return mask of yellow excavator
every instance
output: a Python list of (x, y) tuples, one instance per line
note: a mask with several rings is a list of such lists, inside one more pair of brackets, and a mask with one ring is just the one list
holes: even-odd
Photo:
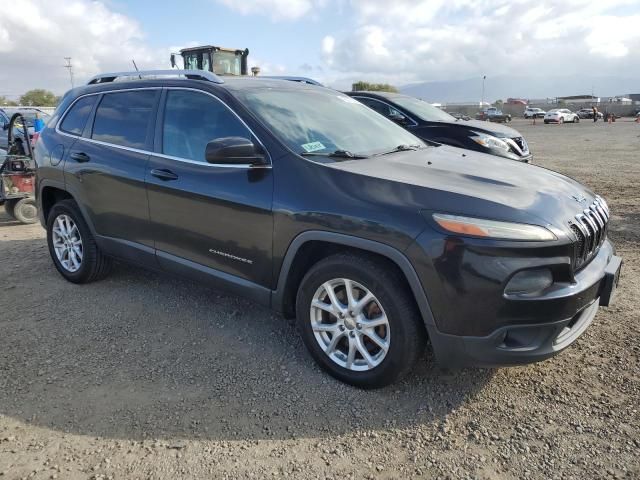
[[(247, 61), (249, 50), (234, 49), (208, 45), (181, 49), (179, 53), (182, 57), (184, 66), (184, 70), (203, 70), (211, 72), (217, 75), (226, 75), (239, 76), (248, 74)], [(176, 57), (178, 54), (173, 53), (170, 58), (172, 68), (176, 68)]]

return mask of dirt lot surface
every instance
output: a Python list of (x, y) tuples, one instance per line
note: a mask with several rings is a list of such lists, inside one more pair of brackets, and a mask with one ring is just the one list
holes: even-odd
[(606, 197), (613, 211), (610, 234), (625, 262), (616, 305), (601, 310), (591, 328), (566, 352), (541, 364), (507, 369), (446, 371), (429, 364), (428, 359), (404, 382), (379, 391), (360, 391), (334, 381), (315, 366), (291, 323), (240, 298), (225, 296), (193, 283), (120, 264), (106, 281), (80, 287), (63, 281), (51, 265), (41, 227), (17, 225), (0, 213), (0, 479), (44, 479), (309, 478), (473, 478), (484, 479), (531, 478), (640, 478), (640, 125), (628, 122), (548, 126), (518, 120), (512, 123), (527, 137), (540, 165), (572, 175)]

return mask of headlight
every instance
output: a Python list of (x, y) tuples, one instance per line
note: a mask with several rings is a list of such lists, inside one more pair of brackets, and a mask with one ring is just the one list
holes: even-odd
[(504, 141), (496, 137), (490, 135), (474, 132), (476, 135), (469, 137), (474, 141), (479, 144), (487, 148), (495, 149), (499, 149), (509, 151), (510, 149), (509, 145)]
[(471, 236), (498, 239), (532, 241), (550, 241), (558, 239), (553, 233), (544, 227), (534, 225), (506, 222), (475, 218), (444, 214), (433, 214), (433, 219), (437, 222), (440, 227), (449, 232), (459, 234)]

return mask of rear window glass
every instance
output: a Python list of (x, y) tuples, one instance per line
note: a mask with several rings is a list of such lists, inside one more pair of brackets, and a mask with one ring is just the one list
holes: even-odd
[(153, 120), (151, 115), (154, 107), (157, 93), (154, 89), (105, 94), (98, 107), (95, 116), (92, 138), (96, 140), (118, 145), (141, 149), (146, 147), (148, 134)]
[(81, 135), (95, 103), (97, 97), (93, 95), (81, 98), (77, 101), (66, 115), (60, 127), (62, 131), (76, 135)]

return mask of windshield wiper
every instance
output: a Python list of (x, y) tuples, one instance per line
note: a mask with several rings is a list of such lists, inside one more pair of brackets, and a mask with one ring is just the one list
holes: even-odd
[(362, 159), (369, 158), (368, 156), (359, 154), (355, 154), (349, 151), (345, 150), (337, 150), (333, 152), (301, 152), (300, 155), (303, 156), (325, 156), (334, 158), (353, 159)]
[(398, 146), (392, 150), (376, 154), (376, 156), (383, 155), (385, 155), (398, 152), (409, 151), (415, 151), (420, 149), (422, 147), (419, 145), (409, 145), (403, 144)]

